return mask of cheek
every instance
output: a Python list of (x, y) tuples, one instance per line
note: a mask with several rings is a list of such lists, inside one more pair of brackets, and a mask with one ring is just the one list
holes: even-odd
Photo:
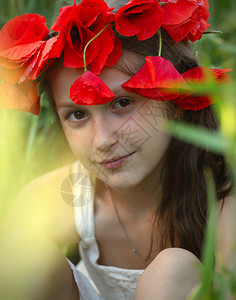
[(169, 145), (171, 138), (167, 132), (167, 111), (164, 107), (163, 111), (163, 104), (156, 101), (149, 100), (151, 101), (145, 106), (143, 108), (140, 112), (139, 124), (143, 127), (143, 132), (146, 132), (146, 140), (143, 145), (144, 155), (144, 159), (153, 163), (157, 165), (164, 155)]
[(63, 130), (68, 143), (72, 151), (76, 157), (76, 158), (84, 161), (86, 156), (88, 153), (89, 146), (88, 145), (88, 137), (87, 137), (80, 133), (79, 135), (77, 131), (78, 130), (74, 130), (62, 125)]
[(142, 120), (141, 121), (148, 123), (150, 126), (150, 130), (153, 131), (154, 136), (156, 131), (157, 132), (165, 131), (167, 119), (169, 119), (170, 110), (167, 105), (166, 103), (163, 103), (159, 101), (151, 100), (146, 100), (144, 104), (139, 111)]
[(170, 143), (171, 137), (164, 132), (160, 132), (155, 136), (153, 138), (152, 145), (153, 149), (150, 149), (150, 152), (154, 154), (156, 153), (156, 156), (160, 159), (162, 158), (166, 151)]

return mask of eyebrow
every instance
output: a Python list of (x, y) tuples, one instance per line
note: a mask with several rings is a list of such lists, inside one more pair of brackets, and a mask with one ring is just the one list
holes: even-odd
[(71, 108), (75, 109), (81, 107), (81, 105), (77, 105), (77, 104), (73, 102), (71, 103), (65, 103), (67, 102), (60, 104), (59, 105), (55, 105), (56, 110), (57, 109), (62, 108)]

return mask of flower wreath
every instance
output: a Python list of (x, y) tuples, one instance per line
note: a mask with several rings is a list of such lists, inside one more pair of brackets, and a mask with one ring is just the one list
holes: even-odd
[(105, 83), (97, 76), (105, 66), (114, 66), (122, 55), (122, 48), (120, 40), (115, 34), (114, 29), (121, 35), (129, 37), (136, 36), (139, 41), (148, 39), (158, 32), (159, 36), (159, 55), (155, 57), (146, 56), (144, 66), (129, 80), (122, 85), (123, 89), (136, 93), (148, 98), (161, 101), (171, 100), (181, 107), (188, 110), (200, 110), (210, 105), (213, 100), (208, 96), (198, 96), (194, 90), (190, 88), (189, 83), (205, 83), (210, 79), (217, 83), (228, 78), (226, 73), (230, 69), (224, 70), (197, 67), (190, 69), (181, 75), (170, 62), (161, 56), (161, 28), (165, 29), (175, 42), (185, 41), (189, 40), (193, 42), (200, 39), (202, 35), (210, 26), (207, 22), (209, 15), (209, 6), (207, 0), (132, 0), (122, 7), (116, 13), (102, 0), (84, 0), (79, 4), (62, 7), (59, 12), (59, 16), (51, 28), (55, 33), (49, 39), (49, 30), (46, 25), (46, 18), (37, 14), (28, 14), (17, 17), (9, 21), (0, 32), (0, 76), (1, 80), (0, 87), (0, 107), (8, 109), (16, 109), (38, 114), (39, 110), (40, 96), (38, 92), (38, 88), (45, 72), (56, 59), (60, 58), (63, 52), (64, 66), (71, 68), (84, 68), (84, 72), (72, 85), (70, 91), (70, 99), (78, 104), (86, 105), (103, 104), (112, 100), (115, 96)]

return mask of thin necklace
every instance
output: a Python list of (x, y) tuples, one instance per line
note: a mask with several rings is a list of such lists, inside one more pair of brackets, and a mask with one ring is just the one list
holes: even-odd
[(141, 258), (137, 250), (134, 246), (130, 239), (123, 223), (120, 217), (116, 206), (112, 197), (111, 198), (115, 212), (120, 225), (125, 235), (131, 249), (134, 254), (135, 254), (143, 268), (145, 269), (145, 264)]

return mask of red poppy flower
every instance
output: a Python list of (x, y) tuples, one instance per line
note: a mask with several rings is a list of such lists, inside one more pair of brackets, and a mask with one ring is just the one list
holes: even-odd
[(196, 85), (204, 85), (211, 82), (218, 84), (224, 82), (229, 81), (229, 76), (225, 73), (231, 71), (231, 69), (214, 69), (203, 67), (196, 67), (191, 69), (190, 69), (182, 74), (183, 77), (190, 86), (194, 84), (192, 92), (184, 95), (180, 95), (177, 99), (172, 100), (181, 107), (188, 110), (201, 110), (213, 103), (214, 101), (210, 95), (197, 95)]
[(49, 31), (46, 25), (46, 19), (40, 15), (34, 14), (28, 14), (11, 19), (0, 31), (0, 38), (1, 42), (0, 47), (0, 66), (11, 69), (22, 68), (26, 65), (28, 61), (42, 46), (49, 32)]
[[(110, 23), (114, 22), (116, 16), (110, 11), (114, 8), (109, 8), (103, 0), (90, 1), (92, 0), (83, 0), (78, 6), (75, 1), (74, 6), (67, 6), (60, 9), (59, 17), (51, 28), (55, 31), (59, 32), (58, 40), (54, 47), (54, 52), (59, 51), (60, 54), (64, 48), (64, 66), (72, 68), (80, 68), (84, 66), (83, 54), (85, 45)], [(89, 65), (93, 73), (99, 74), (104, 66), (109, 60), (109, 65), (114, 65), (120, 57), (121, 51), (121, 45), (120, 41), (115, 40), (115, 37), (112, 25), (109, 25), (100, 35), (91, 42), (86, 51), (86, 64)]]
[(53, 38), (47, 41), (45, 41), (49, 31), (46, 25), (46, 19), (40, 15), (34, 14), (28, 14), (14, 18), (5, 25), (0, 32), (1, 45), (0, 46), (0, 75), (1, 79), (9, 83), (21, 83), (26, 79), (35, 80), (39, 74), (44, 68), (51, 57), (50, 52), (53, 44), (57, 38)]
[(122, 35), (127, 36), (132, 36), (136, 35), (139, 40), (144, 40), (152, 37), (158, 30), (161, 26), (164, 15), (164, 11), (157, 0), (132, 0), (118, 10), (116, 14), (116, 28), (118, 32)]
[(203, 32), (205, 32), (210, 26), (207, 22), (209, 15), (209, 5), (207, 0), (163, 0), (167, 3), (163, 7), (165, 14), (164, 20), (162, 25), (173, 39), (176, 43), (182, 40), (186, 41), (189, 40), (193, 42), (201, 38)]
[(174, 67), (169, 61), (162, 57), (151, 57), (149, 56), (145, 58), (146, 62), (140, 70), (130, 79), (121, 86), (126, 90), (138, 94), (142, 95), (144, 97), (156, 100), (163, 101), (169, 100), (175, 98), (180, 94), (179, 90), (184, 89), (188, 90), (189, 88), (181, 75)]
[(26, 67), (25, 67), (24, 71), (19, 80), (19, 84), (20, 83), (27, 79), (30, 80), (34, 80), (39, 76), (41, 72), (45, 71), (45, 68), (47, 68), (54, 62), (55, 58), (52, 54), (51, 50), (53, 46), (56, 42), (58, 37), (53, 37), (48, 40), (44, 42), (40, 48), (32, 57), (28, 62)]
[[(14, 47), (21, 45), (30, 45), (25, 48), (19, 48), (18, 52), (15, 59), (19, 57), (26, 57), (34, 51), (35, 47), (35, 42), (36, 44), (40, 41), (45, 40), (49, 32), (49, 31), (46, 25), (46, 19), (40, 15), (34, 14), (27, 14), (12, 19), (3, 27), (0, 33), (0, 38), (1, 42), (0, 47), (0, 52), (11, 49)], [(12, 56), (8, 58), (13, 59)], [(14, 52), (11, 53), (14, 55)]]
[(115, 96), (111, 90), (108, 87), (100, 78), (89, 71), (86, 71), (83, 75), (78, 78), (72, 85), (70, 91), (70, 99), (74, 102), (79, 105), (95, 105), (104, 104), (111, 101)]
[(1, 88), (1, 106), (3, 107), (28, 111), (38, 114), (39, 110), (39, 97), (37, 91), (37, 83), (34, 82), (30, 83), (29, 80), (34, 81), (43, 70), (52, 63), (51, 58), (51, 49), (57, 38), (55, 37), (46, 41), (49, 31), (46, 25), (46, 19), (40, 15), (34, 14), (27, 14), (22, 16), (14, 18), (5, 25), (0, 32), (1, 45), (0, 46), (0, 78), (2, 79)]
[(37, 115), (39, 114), (39, 106), (40, 108), (39, 97), (37, 91), (37, 87), (38, 83), (36, 82), (25, 82), (22, 84), (10, 84), (5, 82), (1, 82), (0, 85), (0, 107), (6, 109), (14, 109), (23, 111), (30, 112)]

